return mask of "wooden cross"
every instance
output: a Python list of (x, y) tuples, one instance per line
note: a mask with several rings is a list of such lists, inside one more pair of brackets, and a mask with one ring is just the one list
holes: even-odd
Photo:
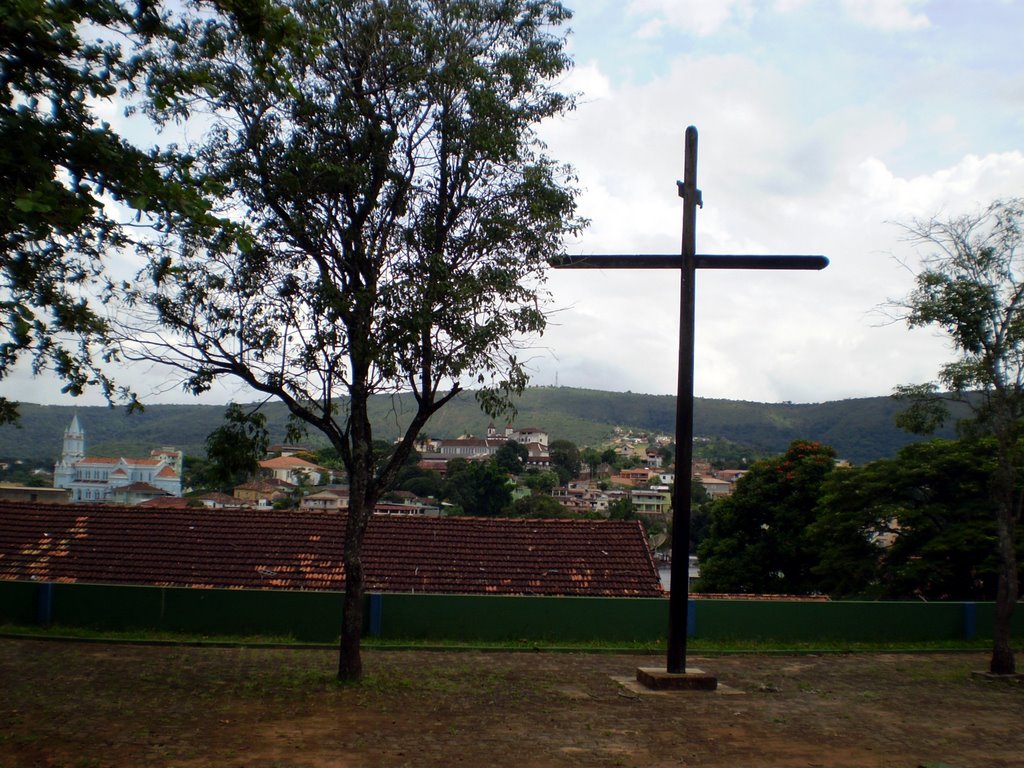
[(701, 192), (696, 187), (697, 129), (691, 125), (685, 132), (684, 180), (677, 183), (679, 196), (684, 200), (681, 255), (610, 255), (564, 256), (551, 263), (553, 267), (604, 269), (634, 268), (647, 269), (673, 268), (681, 270), (680, 328), (675, 439), (676, 445), (676, 478), (673, 495), (673, 526), (667, 669), (669, 675), (686, 675), (689, 540), (690, 528), (690, 475), (692, 466), (695, 298), (695, 273), (697, 269), (821, 270), (828, 265), (828, 258), (818, 255), (697, 255), (695, 246), (696, 209), (703, 204)]

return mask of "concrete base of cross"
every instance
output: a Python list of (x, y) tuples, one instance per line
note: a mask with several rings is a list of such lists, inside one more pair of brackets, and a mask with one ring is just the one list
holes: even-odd
[(671, 673), (662, 668), (646, 667), (639, 667), (636, 676), (637, 681), (648, 688), (656, 690), (692, 690), (713, 691), (717, 690), (718, 682), (715, 676), (696, 668), (690, 668), (682, 673)]

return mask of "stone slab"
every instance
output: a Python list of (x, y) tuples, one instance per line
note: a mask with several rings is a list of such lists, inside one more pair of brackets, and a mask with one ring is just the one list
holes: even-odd
[(690, 690), (715, 691), (718, 686), (717, 677), (696, 668), (688, 668), (684, 673), (671, 673), (661, 668), (647, 667), (638, 667), (636, 674), (636, 678), (638, 682), (649, 688), (657, 690)]

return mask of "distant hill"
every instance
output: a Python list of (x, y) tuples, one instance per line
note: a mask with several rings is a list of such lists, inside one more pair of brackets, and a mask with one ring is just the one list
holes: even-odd
[[(893, 417), (904, 406), (885, 396), (814, 404), (774, 404), (698, 398), (695, 404), (694, 435), (723, 438), (768, 454), (782, 452), (794, 438), (814, 439), (832, 445), (840, 456), (857, 464), (894, 455), (901, 446), (919, 439), (896, 428)], [(0, 425), (0, 457), (51, 461), (59, 455), (63, 433), (76, 412), (85, 431), (89, 454), (111, 456), (143, 456), (156, 447), (171, 446), (184, 450), (187, 455), (203, 456), (206, 436), (221, 423), (225, 406), (193, 405), (151, 405), (142, 412), (127, 416), (123, 410), (100, 407), (45, 406), (22, 403), (21, 426)], [(544, 428), (553, 439), (567, 439), (581, 446), (601, 444), (612, 436), (616, 427), (642, 432), (672, 435), (675, 421), (675, 397), (557, 387), (529, 388), (520, 399), (513, 423), (518, 427)], [(442, 409), (425, 430), (433, 437), (448, 438), (466, 434), (484, 435), (490, 419), (481, 412), (471, 392)], [(393, 441), (411, 417), (413, 403), (409, 397), (375, 398), (371, 414), (378, 438)], [(284, 439), (287, 415), (283, 405), (265, 405), (272, 442)], [(327, 444), (318, 434), (311, 432), (306, 442), (315, 445)], [(953, 436), (950, 427), (943, 436)]]

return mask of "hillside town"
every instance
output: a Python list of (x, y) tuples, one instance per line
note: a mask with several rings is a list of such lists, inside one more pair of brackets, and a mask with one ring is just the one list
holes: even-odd
[[(543, 427), (506, 425), (500, 429), (491, 422), (481, 434), (444, 439), (421, 436), (415, 447), (414, 459), (394, 488), (376, 504), (376, 515), (558, 517), (640, 519), (651, 536), (652, 546), (662, 546), (671, 512), (671, 493), (675, 478), (670, 437), (620, 430), (601, 446), (580, 448), (567, 441), (553, 440)], [(167, 446), (155, 447), (144, 457), (104, 456), (88, 451), (87, 432), (76, 413), (64, 432), (60, 456), (53, 469), (52, 488), (0, 484), (0, 499), (167, 508), (265, 508), (340, 511), (349, 507), (349, 489), (344, 471), (330, 452), (296, 444), (269, 444), (251, 471), (229, 486), (212, 487), (197, 471), (188, 471), (182, 451)], [(728, 495), (745, 470), (716, 468), (708, 461), (695, 461), (690, 471), (708, 501)]]

